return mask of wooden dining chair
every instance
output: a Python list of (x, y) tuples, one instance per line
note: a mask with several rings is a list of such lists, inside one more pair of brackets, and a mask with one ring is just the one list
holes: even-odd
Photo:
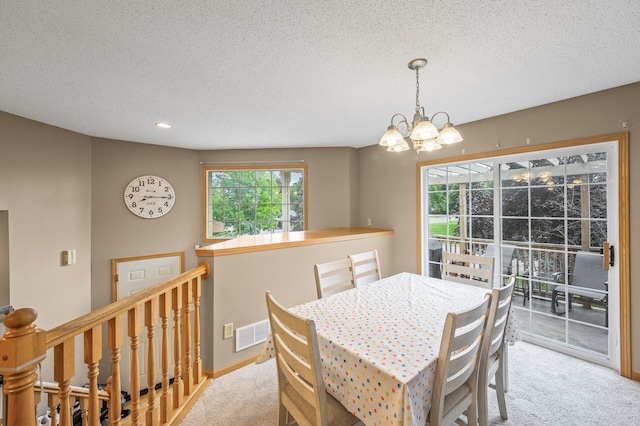
[(443, 252), (443, 279), (490, 289), (493, 287), (494, 260), (494, 256), (480, 256), (448, 252)]
[(316, 331), (314, 321), (300, 317), (290, 312), (276, 301), (271, 293), (267, 290), (266, 297), (269, 318), (274, 346), (278, 375), (278, 391), (279, 397), (278, 426), (287, 426), (290, 416), (299, 426), (310, 425), (326, 426), (331, 425), (351, 425), (356, 424), (360, 421), (334, 398), (326, 392), (322, 374), (322, 370)]
[(348, 258), (328, 262), (314, 265), (316, 284), (318, 299), (327, 296), (349, 289), (354, 288), (355, 284), (352, 271), (351, 262)]
[(435, 426), (448, 425), (455, 423), (457, 419), (466, 413), (467, 424), (473, 426), (477, 425), (477, 403), (479, 360), (490, 300), (488, 295), (478, 304), (468, 310), (448, 313), (440, 347), (432, 395), (431, 408), (427, 418), (427, 425)]
[(375, 281), (380, 280), (382, 277), (377, 249), (367, 252), (350, 255), (348, 257), (351, 263), (351, 264), (355, 286), (366, 284)]
[(478, 385), (478, 408), (479, 422), (481, 426), (488, 426), (488, 390), (491, 380), (495, 378), (495, 386), (500, 414), (503, 419), (508, 419), (505, 394), (506, 369), (504, 351), (504, 340), (511, 307), (512, 295), (516, 277), (511, 275), (506, 286), (492, 289), (491, 300), (484, 339), (480, 357), (480, 361)]

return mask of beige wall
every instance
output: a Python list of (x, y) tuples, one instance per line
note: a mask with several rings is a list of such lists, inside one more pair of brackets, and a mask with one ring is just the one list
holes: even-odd
[(308, 229), (322, 229), (349, 226), (357, 215), (357, 198), (352, 196), (356, 189), (353, 182), (354, 169), (357, 165), (358, 150), (351, 148), (307, 148), (305, 149), (270, 149), (248, 150), (200, 151), (200, 161), (212, 165), (210, 166), (236, 164), (249, 166), (253, 164), (293, 165), (304, 164), (308, 167), (307, 175), (308, 195)]
[[(0, 112), (0, 210), (8, 211), (10, 294), (11, 303), (16, 308), (33, 307), (40, 313), (36, 323), (42, 328), (49, 329), (91, 311), (91, 200), (92, 196), (91, 177), (91, 139), (83, 135)], [(61, 251), (75, 248), (77, 255), (77, 264), (68, 266), (61, 266)]]
[[(197, 265), (193, 246), (200, 243), (201, 192), (199, 159), (197, 151), (104, 139), (94, 139), (92, 145), (92, 220), (91, 224), (92, 240), (92, 308), (96, 309), (111, 303), (111, 259), (174, 252), (185, 252), (185, 269), (191, 269)], [(126, 207), (123, 200), (124, 187), (133, 179), (142, 175), (157, 175), (170, 182), (176, 193), (175, 205), (169, 214), (155, 219), (143, 219), (132, 214)]]
[(9, 248), (8, 215), (8, 211), (4, 210), (0, 210), (0, 307), (10, 304), (9, 268)]
[[(623, 132), (621, 122), (629, 122), (630, 144), (631, 218), (637, 217), (640, 212), (640, 198), (634, 194), (640, 183), (640, 149), (636, 148), (640, 141), (640, 82), (630, 85), (463, 125), (459, 127), (465, 139), (462, 143), (430, 153), (422, 153), (419, 158), (413, 150), (397, 154), (387, 153), (383, 147), (373, 146), (361, 149), (359, 160), (360, 197), (358, 222), (353, 225), (364, 225), (367, 217), (372, 217), (374, 226), (395, 229), (395, 248), (392, 261), (394, 272), (407, 271), (417, 271), (416, 250), (417, 242), (416, 227), (416, 173), (415, 164), (421, 161), (450, 158), (464, 154), (476, 154), (526, 146), (526, 138), (534, 145)], [(638, 221), (631, 220), (631, 306), (640, 306), (640, 282), (636, 278), (640, 273), (640, 239), (634, 238), (640, 231)], [(640, 328), (632, 328), (632, 370), (640, 373)], [(640, 320), (640, 311), (632, 309), (631, 325), (638, 324)]]
[[(275, 250), (233, 255), (203, 258), (212, 262), (213, 274), (206, 282), (213, 284), (214, 294), (214, 304), (213, 333), (208, 335), (212, 337), (213, 347), (213, 366), (215, 370), (256, 355), (263, 346), (257, 345), (235, 353), (235, 338), (223, 340), (223, 324), (232, 323), (237, 328), (267, 319), (265, 293), (268, 289), (283, 306), (293, 306), (317, 299), (317, 295), (313, 265), (347, 257), (347, 255), (378, 249), (382, 274), (388, 277), (387, 271), (392, 269), (390, 264), (393, 236), (382, 236)], [(212, 360), (203, 358), (203, 363), (210, 366)]]

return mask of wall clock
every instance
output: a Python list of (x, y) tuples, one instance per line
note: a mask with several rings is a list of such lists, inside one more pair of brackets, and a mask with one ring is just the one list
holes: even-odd
[(175, 192), (170, 183), (166, 180), (157, 176), (149, 175), (144, 175), (134, 179), (125, 187), (124, 194), (124, 200), (125, 204), (130, 211), (137, 216), (142, 218), (149, 219), (160, 217), (168, 213), (174, 205), (175, 201)]

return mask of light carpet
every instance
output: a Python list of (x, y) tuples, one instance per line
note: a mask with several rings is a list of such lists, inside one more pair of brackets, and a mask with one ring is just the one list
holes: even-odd
[[(492, 425), (640, 425), (640, 383), (620, 377), (615, 371), (524, 342), (520, 342), (509, 348), (510, 388), (506, 396), (509, 420), (504, 420), (500, 418), (494, 391), (489, 392), (489, 418)], [(262, 364), (252, 364), (214, 380), (182, 422), (180, 426), (201, 425), (244, 426), (277, 425), (277, 382), (275, 361), (271, 360)]]

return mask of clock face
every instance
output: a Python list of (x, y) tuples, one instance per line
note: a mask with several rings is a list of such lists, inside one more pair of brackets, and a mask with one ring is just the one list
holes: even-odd
[(172, 186), (164, 179), (156, 176), (146, 175), (134, 179), (127, 185), (124, 191), (124, 200), (125, 204), (130, 211), (137, 216), (148, 219), (160, 217), (168, 213), (172, 208), (175, 202), (175, 192)]

